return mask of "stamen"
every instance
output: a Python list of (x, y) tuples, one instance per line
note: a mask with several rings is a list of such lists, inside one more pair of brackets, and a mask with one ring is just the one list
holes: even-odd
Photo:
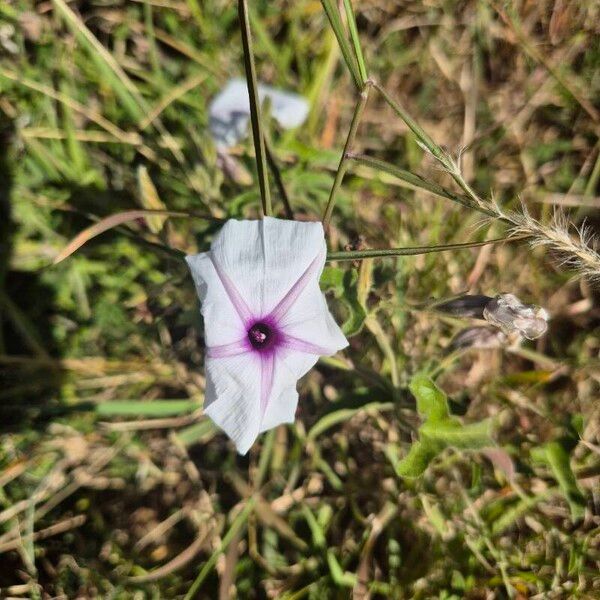
[(273, 330), (269, 325), (259, 322), (252, 325), (248, 331), (248, 339), (253, 347), (258, 350), (264, 349), (271, 344), (273, 336)]

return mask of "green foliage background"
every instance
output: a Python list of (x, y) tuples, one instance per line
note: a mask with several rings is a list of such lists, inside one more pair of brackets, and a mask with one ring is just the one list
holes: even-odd
[[(207, 102), (232, 77), (244, 74), (236, 4), (222, 0), (94, 0), (82, 2), (10, 0), (0, 4), (0, 427), (0, 593), (1, 597), (62, 598), (535, 598), (600, 597), (600, 513), (598, 509), (600, 360), (598, 291), (552, 261), (545, 251), (515, 243), (416, 256), (329, 264), (322, 280), (331, 308), (351, 339), (350, 349), (321, 363), (300, 383), (301, 399), (296, 424), (269, 432), (243, 459), (201, 413), (204, 386), (202, 326), (191, 280), (175, 249), (188, 253), (206, 249), (219, 222), (203, 218), (258, 217), (260, 205), (252, 143), (242, 144), (224, 169), (208, 134)], [(598, 3), (369, 0), (355, 4), (357, 29), (369, 73), (394, 96), (441, 147), (462, 156), (463, 175), (474, 189), (511, 209), (523, 204), (544, 223), (560, 204), (576, 224), (598, 227), (600, 48)], [(296, 131), (282, 132), (267, 118), (267, 132), (296, 218), (319, 219), (323, 214), (358, 95), (319, 1), (249, 2), (259, 80), (303, 93), (312, 104), (308, 122)], [(366, 165), (352, 162), (338, 194), (329, 237), (331, 250), (451, 244), (506, 236), (506, 227), (494, 222), (481, 225), (481, 215)], [(429, 302), (467, 292), (491, 295), (506, 291), (547, 308), (552, 317), (547, 335), (536, 342), (493, 349), (448, 351), (452, 337), (470, 322), (429, 310)], [(371, 94), (353, 148), (456, 191), (453, 182), (380, 96)], [(75, 235), (99, 219), (133, 208), (164, 208), (197, 216), (140, 219), (109, 230), (54, 267), (52, 261)], [(280, 193), (272, 186), (275, 214), (284, 215)]]

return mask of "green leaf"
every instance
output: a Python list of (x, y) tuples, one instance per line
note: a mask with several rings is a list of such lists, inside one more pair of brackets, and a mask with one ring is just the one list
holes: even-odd
[(343, 57), (350, 72), (356, 87), (360, 89), (362, 86), (360, 71), (353, 54), (351, 45), (346, 36), (339, 12), (335, 3), (330, 0), (321, 0), (321, 2), (334, 32), (341, 50)]
[(106, 48), (102, 45), (87, 27), (82, 20), (67, 4), (64, 0), (53, 0), (54, 6), (78, 41), (85, 49), (96, 65), (103, 78), (116, 94), (125, 110), (137, 121), (141, 120), (147, 107), (140, 93), (119, 64)]
[(448, 419), (447, 421), (441, 422), (427, 422), (423, 424), (419, 431), (422, 440), (427, 438), (444, 446), (467, 450), (474, 450), (489, 447), (494, 445), (494, 441), (491, 437), (491, 427), (492, 423), (490, 419), (464, 425), (460, 424), (457, 419)]
[(432, 379), (423, 373), (419, 373), (414, 376), (409, 385), (409, 389), (416, 399), (418, 413), (428, 421), (433, 422), (442, 421), (449, 418), (450, 414), (446, 394), (436, 386)]
[(324, 267), (320, 280), (320, 286), (323, 291), (333, 291), (337, 298), (343, 293), (344, 287), (344, 280), (345, 270), (337, 267)]
[(343, 570), (336, 557), (332, 549), (327, 550), (327, 561), (332, 579), (337, 586), (344, 587), (354, 587), (356, 580), (356, 575), (352, 573)]
[(325, 291), (333, 291), (334, 295), (342, 301), (349, 313), (341, 328), (346, 336), (350, 337), (359, 333), (363, 326), (367, 315), (364, 308), (359, 299), (358, 294), (357, 280), (358, 278), (356, 270), (352, 269), (342, 269), (335, 267), (329, 267), (324, 269), (320, 282), (321, 289)]
[(561, 441), (552, 441), (544, 445), (545, 459), (549, 465), (558, 484), (570, 507), (571, 515), (573, 522), (584, 517), (586, 503), (585, 497), (579, 487), (577, 481), (570, 464), (570, 457)]
[(423, 438), (421, 440), (414, 442), (406, 456), (396, 464), (396, 472), (398, 476), (406, 478), (415, 478), (422, 475), (430, 463), (441, 451), (444, 447), (429, 439)]
[(399, 463), (388, 452), (388, 456), (394, 465), (398, 475), (402, 477), (418, 477), (423, 473), (431, 461), (443, 450), (448, 447), (464, 450), (474, 450), (493, 446), (494, 442), (491, 436), (492, 424), (491, 419), (464, 425), (455, 417), (451, 416), (446, 394), (438, 388), (430, 377), (423, 373), (418, 373), (412, 378), (409, 387), (416, 399), (418, 413), (423, 417), (424, 422), (419, 429), (419, 440), (413, 444), (408, 453)]

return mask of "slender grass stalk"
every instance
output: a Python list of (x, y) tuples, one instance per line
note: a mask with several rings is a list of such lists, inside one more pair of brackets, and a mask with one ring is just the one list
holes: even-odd
[(359, 72), (363, 86), (365, 84), (368, 78), (367, 71), (358, 33), (354, 11), (352, 5), (351, 0), (344, 0), (344, 4), (350, 36), (353, 46), (355, 55), (358, 65)]
[(325, 11), (338, 42), (343, 57), (349, 70), (357, 89), (361, 89), (365, 82), (362, 82), (361, 72), (354, 56), (349, 42), (338, 10), (332, 0), (320, 0)]
[(412, 131), (420, 142), (439, 160), (445, 159), (445, 154), (443, 151), (425, 131), (410, 115), (380, 84), (374, 82), (373, 85), (381, 94), (383, 98)]
[(247, 0), (238, 0), (238, 11), (244, 56), (244, 60), (250, 104), (250, 112), (257, 167), (263, 214), (267, 216), (272, 214), (272, 208), (268, 178), (267, 161), (264, 135), (261, 117), (261, 111), (253, 52), (252, 38), (248, 11)]
[(357, 154), (348, 153), (347, 157), (356, 162), (363, 165), (392, 175), (404, 181), (414, 187), (423, 189), (440, 197), (448, 199), (464, 206), (478, 211), (491, 217), (495, 217), (496, 213), (483, 207), (478, 203), (474, 202), (471, 197), (463, 196), (454, 193), (435, 182), (431, 182), (416, 174), (397, 167), (390, 163), (369, 156)]
[(395, 99), (378, 83), (373, 83), (374, 87), (380, 92), (385, 100), (396, 113), (400, 117), (416, 136), (420, 144), (434, 156), (470, 199), (467, 206), (485, 213), (489, 216), (497, 216), (496, 211), (490, 205), (491, 203), (483, 201), (472, 189), (464, 179), (461, 173), (458, 165), (425, 131)]
[(349, 131), (344, 148), (325, 210), (323, 218), (323, 226), (327, 231), (331, 217), (335, 202), (336, 197), (343, 180), (348, 164), (348, 157), (356, 136), (357, 130), (367, 103), (372, 82), (367, 80), (361, 91), (359, 99), (356, 105)]
[(505, 242), (517, 241), (531, 236), (526, 235), (521, 235), (505, 238), (500, 238), (478, 242), (468, 242), (464, 243), (443, 245), (384, 249), (372, 249), (357, 251), (328, 252), (326, 260), (331, 261), (335, 260), (339, 261), (360, 260), (371, 258), (394, 257), (398, 256), (419, 255), (438, 252), (458, 250)]

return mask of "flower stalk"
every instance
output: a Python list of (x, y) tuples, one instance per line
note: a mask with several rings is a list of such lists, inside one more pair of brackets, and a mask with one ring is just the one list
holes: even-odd
[(264, 216), (272, 215), (272, 206), (269, 186), (264, 134), (262, 125), (261, 112), (253, 50), (252, 38), (248, 10), (247, 0), (238, 0), (238, 11), (244, 56), (244, 62), (250, 102), (250, 113), (256, 158), (258, 178), (262, 204), (262, 211)]

